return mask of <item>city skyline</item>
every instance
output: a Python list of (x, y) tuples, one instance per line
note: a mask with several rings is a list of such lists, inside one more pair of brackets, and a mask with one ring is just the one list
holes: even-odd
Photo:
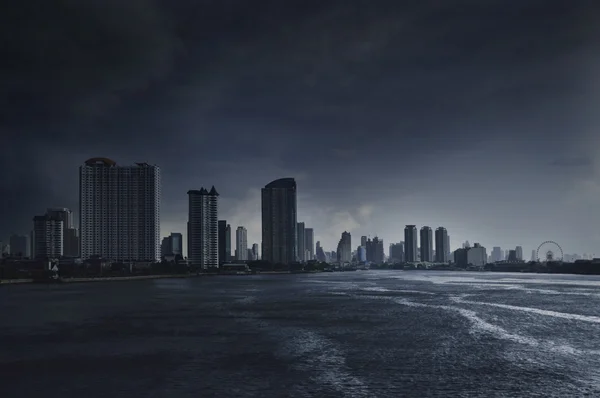
[[(298, 183), (298, 219), (314, 229), (314, 239), (330, 250), (336, 247), (341, 231), (381, 237), (386, 242), (402, 242), (404, 224), (444, 226), (452, 236), (452, 247), (465, 240), (504, 248), (522, 246), (525, 254), (545, 240), (558, 241), (567, 253), (594, 253), (600, 244), (598, 201), (600, 191), (599, 116), (594, 107), (600, 98), (596, 44), (600, 32), (598, 5), (588, 2), (545, 1), (493, 2), (483, 8), (470, 1), (405, 3), (399, 2), (289, 2), (285, 3), (259, 2), (252, 8), (218, 2), (136, 2), (125, 10), (115, 4), (62, 3), (48, 8), (42, 20), (23, 12), (17, 19), (8, 6), (0, 21), (12, 35), (4, 44), (12, 55), (10, 68), (2, 75), (4, 107), (0, 130), (12, 149), (0, 157), (3, 183), (0, 189), (0, 235), (4, 242), (12, 233), (25, 234), (31, 229), (31, 217), (50, 207), (78, 208), (78, 176), (72, 170), (86, 159), (100, 155), (117, 159), (124, 164), (146, 161), (160, 165), (163, 178), (160, 237), (185, 230), (187, 215), (186, 191), (209, 181), (220, 187), (220, 218), (247, 228), (249, 242), (261, 242), (260, 189), (266, 182), (292, 176)], [(269, 23), (237, 24), (231, 14)], [(95, 37), (96, 46), (87, 45), (86, 37)], [(34, 34), (31, 26), (44, 30), (45, 35)]]

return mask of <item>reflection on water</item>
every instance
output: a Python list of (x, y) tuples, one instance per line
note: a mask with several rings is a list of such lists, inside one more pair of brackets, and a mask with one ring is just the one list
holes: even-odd
[(373, 271), (367, 272), (153, 280), (57, 286), (3, 286), (0, 290), (0, 310), (4, 316), (0, 326), (0, 370), (3, 376), (2, 397), (44, 396), (129, 397), (347, 397), (452, 396), (487, 397), (600, 395), (598, 324), (600, 320), (600, 277), (473, 273)]

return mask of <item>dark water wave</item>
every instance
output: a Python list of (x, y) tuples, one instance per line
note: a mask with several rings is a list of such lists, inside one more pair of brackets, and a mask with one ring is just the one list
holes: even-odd
[(600, 278), (576, 276), (414, 272), (395, 271), (334, 274), (255, 276), (241, 278), (219, 277), (203, 279), (161, 280), (54, 286), (8, 286), (0, 289), (0, 369), (3, 397), (62, 397), (66, 396), (109, 397), (431, 397), (600, 396)]

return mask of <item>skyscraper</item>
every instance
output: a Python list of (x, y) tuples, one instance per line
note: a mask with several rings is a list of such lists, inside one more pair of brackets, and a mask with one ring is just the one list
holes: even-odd
[(255, 261), (259, 259), (259, 245), (256, 243), (255, 242), (252, 246), (252, 251), (253, 257), (252, 255), (252, 260), (256, 260)]
[(249, 259), (248, 256), (247, 232), (246, 228), (242, 226), (239, 226), (236, 231), (236, 253), (237, 255), (236, 260), (242, 261), (246, 261)]
[(306, 228), (305, 231), (305, 250), (307, 251), (308, 255), (306, 259), (305, 260), (307, 261), (311, 261), (315, 259), (314, 235), (314, 231), (313, 228)]
[(137, 163), (133, 166), (119, 166), (112, 160), (105, 158), (93, 158), (86, 161), (80, 168), (80, 255), (84, 260), (96, 255), (114, 261), (157, 261), (160, 257), (160, 206), (161, 188), (160, 167), (144, 163)]
[(188, 262), (194, 269), (205, 269), (219, 266), (218, 243), (218, 194), (214, 185), (209, 192), (204, 187), (199, 190), (192, 190), (188, 191), (189, 203), (188, 228)]
[(41, 216), (36, 216), (33, 218), (34, 226), (33, 230), (35, 242), (34, 244), (35, 252), (32, 257), (42, 259), (53, 258), (59, 258), (63, 256), (63, 220), (53, 215), (46, 214)]
[(261, 192), (262, 222), (262, 259), (274, 263), (289, 264), (295, 262), (297, 257), (297, 207), (296, 196), (297, 187), (294, 178), (283, 178), (271, 182), (264, 187)]
[(316, 257), (319, 262), (326, 262), (327, 260), (327, 256), (326, 256), (324, 251), (320, 244), (320, 241), (317, 241), (316, 246)]
[(448, 254), (450, 250), (447, 245), (448, 243), (448, 236), (446, 228), (442, 227), (438, 227), (435, 232), (435, 252), (436, 256), (435, 261), (438, 263), (446, 263), (449, 261)]
[(516, 246), (515, 253), (516, 251), (516, 260), (518, 261), (522, 261), (523, 259), (523, 250), (522, 246)]
[(367, 236), (361, 236), (361, 246), (362, 246), (366, 248), (367, 240)]
[(218, 237), (219, 255), (219, 264), (222, 264), (231, 261), (231, 228), (226, 220), (218, 220), (218, 231), (219, 239)]
[(303, 222), (298, 222), (297, 225), (297, 261), (301, 262), (305, 262), (306, 261), (305, 256), (305, 223)]
[(341, 238), (338, 244), (337, 251), (337, 261), (340, 263), (349, 263), (352, 259), (351, 233), (344, 231), (341, 236)]
[(420, 260), (424, 262), (432, 262), (433, 260), (432, 251), (433, 253), (433, 236), (432, 229), (428, 226), (423, 226), (420, 231)]
[(389, 262), (394, 263), (400, 263), (404, 261), (404, 242), (399, 242), (401, 243), (393, 243), (390, 245), (390, 249)]
[(404, 238), (405, 246), (405, 262), (411, 263), (417, 261), (417, 229), (415, 225), (406, 225), (404, 230), (405, 240)]
[(73, 218), (72, 211), (67, 208), (49, 208), (46, 213), (52, 217), (63, 221), (63, 255), (67, 257), (77, 257), (79, 254), (79, 242), (78, 231), (73, 226)]
[(182, 235), (181, 233), (171, 233), (170, 236), (163, 238), (162, 242), (161, 247), (162, 256), (183, 256)]

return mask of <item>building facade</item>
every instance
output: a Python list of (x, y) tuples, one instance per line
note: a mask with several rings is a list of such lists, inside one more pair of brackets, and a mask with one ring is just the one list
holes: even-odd
[(188, 191), (189, 208), (188, 215), (188, 263), (193, 269), (200, 270), (204, 270), (215, 267), (219, 268), (218, 239), (218, 194), (214, 186), (209, 191), (202, 187), (200, 190), (192, 190)]
[(236, 260), (241, 261), (245, 261), (249, 260), (248, 254), (247, 231), (245, 227), (239, 226), (236, 231)]
[(432, 229), (428, 226), (423, 226), (420, 231), (420, 261), (425, 262), (433, 262), (433, 236)]
[(342, 264), (351, 262), (352, 258), (351, 233), (344, 231), (338, 244), (337, 251), (337, 261)]
[(57, 259), (63, 256), (63, 222), (60, 218), (47, 214), (40, 216), (34, 216), (33, 221), (34, 225), (33, 229), (34, 243), (34, 250), (33, 257), (37, 259)]
[(80, 168), (80, 256), (84, 259), (96, 256), (112, 261), (158, 261), (161, 254), (160, 243), (160, 222), (161, 178), (159, 166), (143, 163), (137, 163), (132, 166), (119, 166), (112, 160), (105, 158), (93, 158), (86, 161)]
[(448, 234), (446, 228), (442, 227), (438, 227), (435, 232), (435, 262), (440, 263), (449, 263), (449, 256), (450, 250), (448, 246)]
[(271, 263), (290, 264), (296, 261), (297, 257), (297, 187), (294, 178), (283, 178), (271, 182), (264, 187), (261, 191), (262, 229), (262, 259)]
[(227, 263), (231, 261), (231, 228), (226, 220), (218, 220), (218, 227), (219, 243), (218, 241), (219, 249), (219, 264)]
[(412, 263), (417, 261), (417, 229), (415, 225), (406, 225), (404, 231), (405, 253), (405, 262)]
[(315, 254), (314, 233), (314, 229), (312, 228), (305, 228), (305, 250), (307, 254), (305, 260), (307, 261), (311, 261), (315, 259)]

